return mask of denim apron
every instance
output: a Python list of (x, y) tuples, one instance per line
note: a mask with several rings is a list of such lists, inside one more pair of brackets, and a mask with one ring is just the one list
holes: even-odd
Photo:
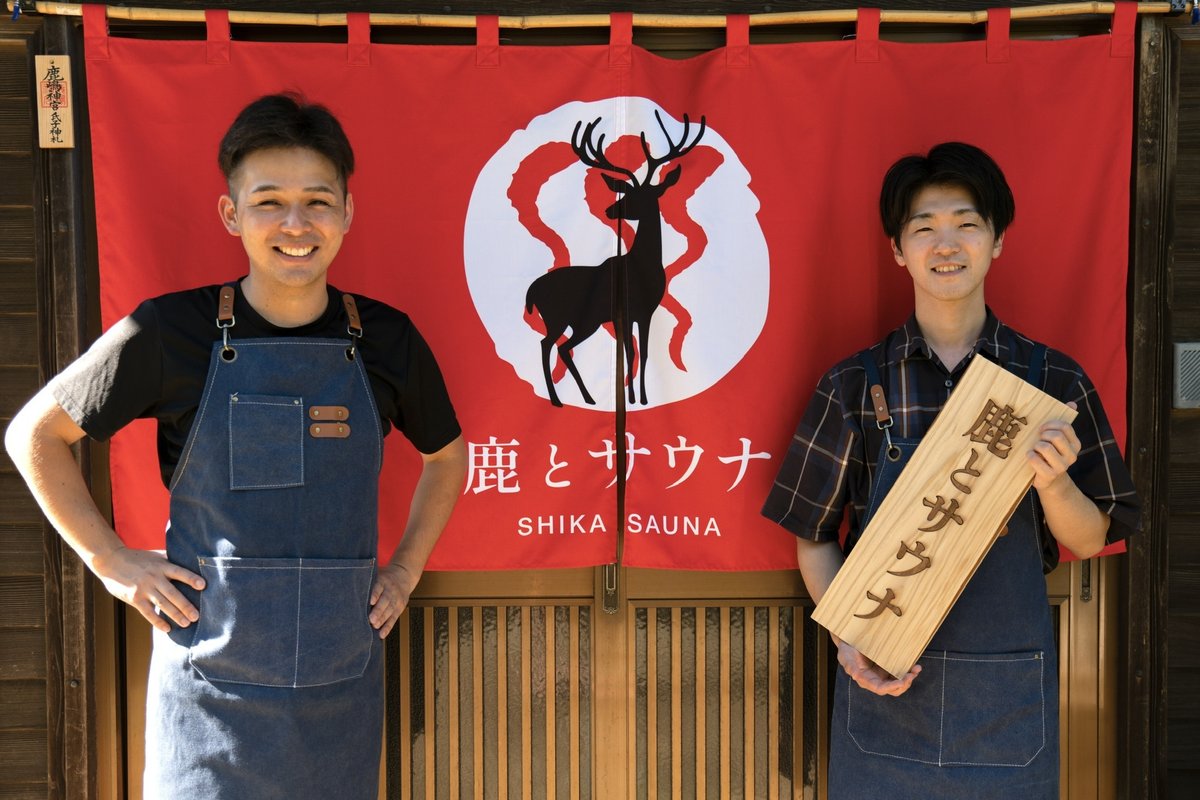
[[(1038, 515), (1031, 490), (1021, 501), (1002, 536), (998, 538), (918, 661), (923, 668), (907, 692), (898, 697), (875, 695), (856, 686), (839, 666), (836, 673), (834, 706), (830, 735), (829, 799), (838, 800), (885, 797), (897, 800), (940, 798), (1021, 798), (1025, 800), (1056, 800), (1059, 796), (1059, 750), (1056, 646), (1043, 573)], [(887, 436), (881, 447), (866, 517), (869, 521), (920, 441)], [(1044, 348), (1038, 347), (1027, 380), (1039, 385)], [(877, 368), (869, 355), (862, 359), (868, 367), (868, 385), (880, 384)]]
[(199, 622), (163, 633), (156, 630), (148, 685), (146, 798), (369, 799), (377, 797), (383, 702), (382, 642), (367, 620), (377, 544), (377, 485), (383, 439), (373, 396), (355, 345), (361, 333), (352, 299), (347, 296), (350, 339), (295, 338), (231, 339), (234, 288), (226, 286), (221, 295), (224, 342), (215, 341), (203, 396), (172, 483), (167, 558), (205, 577), (205, 590), (175, 584), (199, 610)]

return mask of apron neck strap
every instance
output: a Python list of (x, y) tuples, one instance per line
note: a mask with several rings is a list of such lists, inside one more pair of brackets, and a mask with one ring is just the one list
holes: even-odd
[(233, 284), (222, 285), (219, 293), (218, 308), (216, 325), (222, 332), (222, 356), (229, 362), (235, 357), (235, 353), (229, 342), (229, 329), (235, 325), (235, 318), (233, 313), (235, 294), (235, 289)]
[(348, 357), (352, 359), (358, 346), (359, 341), (363, 334), (363, 329), (354, 297), (348, 293), (343, 293), (342, 298), (348, 321), (347, 332), (352, 338), (352, 342), (351, 346), (347, 352)]

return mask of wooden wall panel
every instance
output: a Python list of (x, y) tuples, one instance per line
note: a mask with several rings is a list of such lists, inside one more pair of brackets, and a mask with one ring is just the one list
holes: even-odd
[(25, 365), (37, 364), (37, 320), (33, 314), (0, 314), (0, 366)]
[[(45, 678), (47, 667), (44, 631), (37, 629), (6, 629), (0, 635), (0, 681), (15, 679)], [(5, 752), (0, 746), (0, 755)]]
[[(42, 575), (44, 567), (43, 562), (43, 528), (40, 523), (19, 525), (0, 525), (0, 575)], [(8, 476), (0, 475), (0, 481), (10, 480)]]
[(28, 61), (27, 50), (22, 41), (16, 40), (0, 41), (0, 97), (24, 97), (28, 91)]
[(35, 732), (0, 730), (0, 752), (5, 753), (7, 760), (5, 768), (6, 782), (11, 783), (29, 782), (34, 783), (45, 777), (47, 765), (44, 730), (39, 737)]
[[(0, 525), (16, 524), (37, 522), (40, 518), (40, 511), (32, 498), (19, 478), (14, 475), (7, 475), (0, 479)], [(37, 550), (40, 557), (41, 548)], [(4, 613), (1, 606), (0, 613)]]
[(0, 800), (46, 800), (47, 796), (47, 788), (44, 783), (19, 785), (6, 784), (0, 783)]
[[(1200, 410), (1171, 410), (1168, 467), (1169, 549), (1167, 643), (1168, 678), (1167, 745), (1168, 792), (1171, 798), (1194, 797), (1200, 768), (1200, 692), (1196, 684), (1196, 667), (1200, 660)], [(1174, 28), (1171, 53), (1175, 57), (1172, 92), (1175, 99), (1176, 131), (1174, 188), (1171, 199), (1171, 232), (1170, 341), (1200, 341), (1200, 232), (1194, 222), (1200, 209), (1200, 114), (1200, 33), (1194, 29)]]
[[(1170, 428), (1168, 503), (1171, 514), (1200, 514), (1200, 411), (1177, 410), (1172, 413)], [(1200, 317), (1200, 302), (1196, 302), (1195, 313)], [(1188, 533), (1187, 529), (1178, 529), (1179, 535)], [(1200, 264), (1195, 271), (1200, 274)], [(1173, 528), (1172, 543), (1175, 537)]]
[(1174, 568), (1200, 567), (1200, 516), (1186, 514), (1171, 514), (1167, 523), (1172, 533), (1170, 544), (1171, 563)]
[[(33, 254), (33, 213), (30, 207), (13, 207), (0, 207), (0, 258), (27, 258)], [(0, 109), (0, 115), (4, 110)]]
[(44, 626), (44, 589), (42, 576), (0, 576), (0, 608), (5, 611), (0, 627), (7, 628), (27, 627), (38, 628)]
[(33, 174), (32, 163), (28, 153), (20, 152), (5, 152), (5, 143), (0, 142), (0, 205), (12, 205), (17, 204), (30, 205), (33, 200)]
[(36, 282), (32, 256), (9, 261), (0, 259), (0, 313), (30, 313), (36, 311)]
[(38, 680), (13, 680), (0, 682), (0, 729), (24, 729), (40, 727), (44, 730), (46, 713), (44, 688)]
[(36, 392), (40, 385), (39, 371), (37, 365), (23, 365), (19, 366), (0, 366), (0, 416), (11, 417), (20, 406), (31, 396)]
[(0, 96), (0, 147), (7, 151), (27, 152), (32, 148), (33, 116), (33, 104), (23, 96), (14, 98)]

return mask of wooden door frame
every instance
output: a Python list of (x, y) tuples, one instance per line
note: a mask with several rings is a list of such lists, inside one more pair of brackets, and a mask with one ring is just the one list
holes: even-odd
[[(1166, 536), (1168, 389), (1171, 376), (1168, 361), (1168, 308), (1169, 199), (1174, 177), (1174, 122), (1166, 94), (1173, 89), (1166, 74), (1169, 64), (1166, 42), (1167, 20), (1144, 15), (1139, 21), (1139, 53), (1136, 73), (1129, 290), (1129, 434), (1126, 458), (1142, 502), (1142, 534), (1130, 538), (1128, 554), (1123, 563), (1126, 621), (1119, 708), (1123, 716), (1118, 747), (1122, 757), (1118, 779), (1123, 798), (1166, 797), (1166, 712), (1167, 664), (1165, 645), (1167, 558)], [(1151, 393), (1141, 393), (1134, 387), (1153, 386)]]
[[(1120, 795), (1133, 798), (1166, 796), (1166, 662), (1164, 633), (1166, 561), (1166, 387), (1171, 375), (1167, 364), (1166, 315), (1169, 192), (1174, 172), (1174, 120), (1166, 95), (1173, 89), (1165, 73), (1171, 66), (1166, 42), (1168, 23), (1159, 16), (1141, 16), (1136, 84), (1129, 321), (1129, 386), (1153, 386), (1151, 393), (1129, 392), (1130, 441), (1136, 444), (1127, 455), (1143, 504), (1143, 535), (1132, 538), (1123, 566), (1125, 594), (1121, 692)], [(28, 38), (31, 51), (73, 55), (81, 146), (77, 150), (33, 153), (43, 204), (35, 221), (42, 356), (47, 375), (73, 359), (97, 328), (94, 254), (87, 245), (95, 240), (91, 220), (82, 35), (77, 19), (49, 16), (42, 19), (42, 34)], [(62, 798), (96, 797), (97, 777), (97, 691), (113, 691), (97, 685), (97, 635), (95, 582), (72, 552), (63, 549), (56, 534), (47, 527), (46, 552), (48, 679), (52, 737), (52, 777), (61, 783)], [(87, 473), (97, 475), (86, 448), (80, 452)]]

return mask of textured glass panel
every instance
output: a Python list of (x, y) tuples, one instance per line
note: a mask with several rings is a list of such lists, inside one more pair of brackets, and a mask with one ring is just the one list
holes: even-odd
[(498, 779), (497, 756), (498, 734), (498, 684), (497, 665), (498, 661), (497, 618), (497, 609), (493, 607), (486, 607), (479, 610), (482, 615), (483, 681), (483, 705), (484, 739), (483, 758), (484, 774), (476, 778), (483, 781), (485, 797), (498, 797), (497, 785)]
[(634, 612), (634, 625), (635, 704), (635, 729), (636, 733), (635, 754), (637, 794), (638, 800), (648, 797), (647, 784), (648, 767), (647, 762), (647, 699), (647, 627), (648, 613), (646, 608), (637, 608)]
[(409, 773), (402, 766), (404, 751), (410, 741), (405, 741), (401, 721), (403, 712), (402, 691), (406, 686), (404, 674), (408, 653), (401, 650), (408, 645), (401, 642), (407, 633), (410, 615), (404, 615), (398, 621), (393, 633), (387, 637), (384, 644), (385, 670), (385, 728), (384, 761), (387, 779), (385, 793), (386, 800), (395, 800), (401, 796), (401, 776)]
[(706, 665), (706, 725), (706, 798), (716, 798), (720, 797), (721, 743), (720, 709), (721, 700), (720, 643), (720, 608), (709, 608), (705, 610), (706, 644), (704, 657)]
[[(402, 689), (412, 710), (409, 740), (399, 745), (408, 749), (405, 776), (390, 755), (389, 768), (396, 777), (389, 781), (389, 796), (426, 798), (426, 780), (433, 782), (435, 798), (449, 797), (452, 778), (457, 780), (459, 797), (474, 797), (477, 785), (484, 797), (522, 797), (523, 783), (528, 779), (532, 798), (570, 797), (572, 765), (578, 772), (578, 797), (592, 798), (591, 611), (587, 606), (578, 608), (576, 663), (572, 675), (571, 608), (567, 606), (529, 608), (529, 670), (522, 670), (522, 609), (489, 607), (415, 609), (408, 619), (409, 650)], [(482, 773), (475, 772), (476, 711), (482, 718)], [(553, 684), (547, 685), (547, 636), (553, 636)], [(505, 703), (505, 750), (500, 751), (500, 703)], [(531, 719), (528, 732), (523, 727), (522, 689)], [(456, 642), (457, 670), (450, 673), (450, 642)], [(571, 705), (576, 702), (576, 746), (572, 746)], [(451, 713), (459, 726), (457, 741), (450, 741)], [(480, 661), (481, 694), (476, 695), (476, 655)], [(505, 652), (499, 652), (499, 625), (505, 625)], [(547, 691), (554, 691), (553, 717), (548, 719)], [(497, 669), (503, 657), (507, 673), (502, 686)], [(432, 761), (427, 750), (427, 733), (435, 738)], [(432, 652), (426, 652), (426, 630), (432, 637)], [(426, 688), (432, 689), (432, 705), (426, 709)], [(451, 754), (458, 761), (454, 776), (450, 774)], [(523, 759), (523, 737), (528, 737), (530, 749)], [(554, 768), (553, 786), (546, 786), (551, 764)], [(475, 639), (475, 619), (480, 619), (480, 639)], [(554, 734), (553, 753), (547, 752), (551, 730)], [(500, 789), (500, 770), (505, 772), (505, 789)], [(578, 688), (577, 696), (571, 693), (572, 676)], [(389, 707), (399, 708), (398, 696)]]
[(449, 751), (449, 686), (448, 653), (450, 632), (449, 625), (449, 610), (444, 607), (433, 608), (434, 640), (435, 652), (434, 656), (435, 706), (433, 718), (435, 741), (435, 764), (426, 766), (434, 770), (436, 798), (448, 798), (450, 794), (449, 785), (448, 755)]
[(531, 707), (530, 728), (530, 766), (533, 800), (543, 800), (546, 796), (546, 722), (547, 711), (546, 696), (546, 607), (535, 606), (530, 609), (530, 675), (526, 677)]
[(745, 693), (745, 673), (744, 642), (746, 633), (745, 616), (745, 608), (730, 608), (729, 620), (730, 636), (730, 684), (729, 688), (730, 700), (730, 759), (729, 769), (731, 796), (737, 798), (744, 798), (744, 780), (745, 738), (748, 733), (745, 729), (744, 711)]
[(799, 754), (795, 752), (794, 721), (794, 695), (793, 682), (795, 678), (794, 660), (795, 655), (793, 629), (794, 609), (790, 607), (782, 607), (779, 614), (778, 627), (779, 647), (779, 695), (778, 702), (780, 718), (780, 729), (778, 761), (779, 765), (779, 797), (791, 797), (793, 793), (794, 760)]
[(675, 689), (681, 693), (681, 759), (682, 763), (680, 793), (684, 797), (695, 797), (696, 793), (696, 706), (696, 626), (697, 608), (682, 608), (680, 614), (680, 635), (681, 685)]
[(672, 626), (671, 609), (667, 608), (654, 609), (656, 624), (656, 704), (657, 730), (651, 734), (656, 736), (657, 756), (657, 774), (658, 796), (662, 798), (671, 797), (672, 760), (672, 675), (671, 630)]
[(426, 767), (425, 760), (425, 672), (426, 660), (424, 630), (424, 609), (415, 608), (409, 615), (410, 635), (410, 668), (409, 672), (411, 720), (411, 784), (413, 797), (423, 797), (423, 791)]
[(564, 606), (556, 606), (553, 610), (553, 626), (555, 661), (554, 669), (555, 677), (554, 693), (556, 714), (555, 724), (555, 752), (551, 755), (556, 766), (554, 794), (558, 797), (568, 797), (570, 782), (570, 721), (571, 695), (569, 674), (570, 667), (569, 609)]
[[(819, 783), (818, 747), (821, 721), (820, 708), (820, 699), (817, 692), (818, 676), (827, 666), (819, 662), (819, 639), (824, 636), (823, 630), (811, 620), (812, 605), (805, 605), (801, 613), (803, 628), (802, 679), (800, 684), (803, 688), (803, 706), (802, 713), (803, 739), (802, 786), (806, 796), (817, 791)], [(828, 681), (830, 689), (828, 701), (832, 707), (832, 680)]]
[(580, 798), (589, 798), (593, 797), (591, 775), (592, 751), (591, 728), (592, 719), (591, 696), (591, 675), (592, 663), (590, 615), (592, 609), (582, 606), (579, 610), (579, 678), (580, 712), (579, 718), (580, 736), (579, 768), (580, 780)]
[[(754, 762), (753, 767), (755, 796), (767, 796), (766, 780), (772, 778), (769, 774), (769, 750), (770, 746), (768, 710), (769, 705), (778, 702), (770, 693), (768, 633), (769, 609), (762, 607), (753, 608), (753, 643), (754, 697), (747, 700), (753, 702), (754, 724)], [(771, 714), (777, 713), (772, 707)]]
[(474, 709), (477, 701), (474, 695), (474, 616), (479, 610), (460, 606), (457, 610), (458, 620), (458, 707), (458, 727), (460, 744), (458, 760), (459, 792), (462, 797), (474, 796), (474, 754), (475, 736)]
[(507, 765), (508, 779), (508, 797), (521, 798), (522, 773), (521, 752), (522, 721), (521, 690), (522, 681), (526, 679), (521, 672), (521, 625), (520, 608), (510, 606), (507, 610), (507, 684), (505, 688), (507, 711), (507, 736), (508, 750), (504, 757)]

